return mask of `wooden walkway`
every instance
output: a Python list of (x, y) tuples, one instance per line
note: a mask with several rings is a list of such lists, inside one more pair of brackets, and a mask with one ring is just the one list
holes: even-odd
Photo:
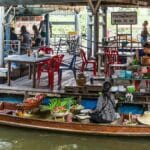
[[(17, 79), (13, 81), (11, 81), (11, 86), (9, 86), (6, 84), (0, 84), (0, 89), (1, 91), (5, 90), (5, 89), (10, 91), (13, 90), (27, 91), (44, 92), (64, 92), (64, 88), (67, 86), (76, 86), (76, 82), (74, 78), (74, 76), (72, 70), (63, 70), (62, 77), (62, 88), (58, 90), (58, 84), (57, 86), (58, 77), (56, 72), (54, 82), (54, 87), (53, 91), (51, 91), (48, 85), (48, 78), (46, 73), (43, 73), (41, 78), (39, 87), (35, 88), (36, 89), (32, 88), (32, 79), (30, 80), (29, 81), (28, 76), (25, 76)], [(93, 72), (91, 71), (85, 71), (84, 73), (87, 79), (87, 85), (90, 85), (90, 78), (93, 77)], [(67, 63), (71, 62), (72, 55), (70, 55), (66, 54), (64, 59), (65, 63)], [(76, 63), (76, 67), (79, 68), (80, 68), (81, 64), (81, 58), (79, 57), (77, 57)], [(98, 81), (94, 82), (94, 85), (101, 85), (101, 82)], [(78, 75), (78, 70), (77, 73)]]

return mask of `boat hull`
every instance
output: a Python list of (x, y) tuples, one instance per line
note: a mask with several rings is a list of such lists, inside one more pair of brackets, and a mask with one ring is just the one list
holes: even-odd
[(140, 126), (122, 126), (116, 125), (100, 124), (95, 124), (89, 123), (91, 124), (73, 123), (60, 122), (49, 120), (34, 119), (28, 118), (19, 117), (8, 115), (0, 114), (0, 124), (10, 126), (20, 127), (25, 128), (40, 129), (45, 130), (56, 131), (72, 133), (84, 134), (95, 135), (102, 135), (121, 136), (150, 136), (150, 126), (138, 125)]

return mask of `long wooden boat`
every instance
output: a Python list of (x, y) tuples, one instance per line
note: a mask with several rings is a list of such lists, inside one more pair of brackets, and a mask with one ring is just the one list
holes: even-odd
[(38, 119), (34, 119), (15, 116), (4, 114), (0, 114), (0, 124), (2, 125), (18, 127), (26, 128), (39, 129), (53, 131), (65, 132), (72, 133), (98, 135), (102, 135), (121, 136), (149, 136), (150, 138), (150, 126), (141, 125), (131, 126), (125, 126), (105, 124), (95, 124), (91, 123), (87, 124), (79, 123), (73, 123), (59, 122), (51, 120)]
[[(144, 136), (149, 136), (150, 138), (150, 126), (144, 125), (137, 125), (133, 126), (129, 125), (119, 125), (103, 124), (99, 124), (89, 123), (85, 124), (77, 122), (72, 122), (72, 123), (53, 121), (55, 120), (41, 119), (34, 118), (22, 117), (16, 116), (4, 113), (0, 113), (0, 125), (10, 126), (24, 128), (28, 128), (42, 130), (63, 132), (70, 133), (74, 133), (90, 135), (101, 135), (120, 136), (135, 136), (139, 137)], [(11, 90), (11, 94), (13, 93)], [(15, 94), (17, 93), (15, 92), (14, 92)]]

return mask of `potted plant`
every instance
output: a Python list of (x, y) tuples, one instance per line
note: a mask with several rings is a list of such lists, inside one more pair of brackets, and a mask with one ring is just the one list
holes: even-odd
[(84, 74), (83, 73), (79, 73), (77, 76), (76, 82), (78, 86), (84, 86), (86, 83), (86, 78)]

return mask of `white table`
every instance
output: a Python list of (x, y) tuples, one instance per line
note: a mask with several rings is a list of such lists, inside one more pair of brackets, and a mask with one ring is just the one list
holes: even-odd
[(29, 72), (30, 75), (29, 75), (31, 79), (31, 64), (33, 67), (33, 81), (32, 85), (34, 89), (36, 86), (36, 65), (41, 62), (45, 61), (51, 58), (51, 56), (49, 55), (44, 56), (37, 58), (32, 55), (33, 56), (27, 56), (26, 54), (24, 55), (13, 55), (5, 58), (4, 60), (8, 62), (8, 71), (7, 80), (9, 87), (11, 84), (11, 79), (10, 75), (11, 71), (11, 63), (13, 62), (17, 62), (22, 63), (29, 64), (30, 67), (29, 68), (30, 71)]

